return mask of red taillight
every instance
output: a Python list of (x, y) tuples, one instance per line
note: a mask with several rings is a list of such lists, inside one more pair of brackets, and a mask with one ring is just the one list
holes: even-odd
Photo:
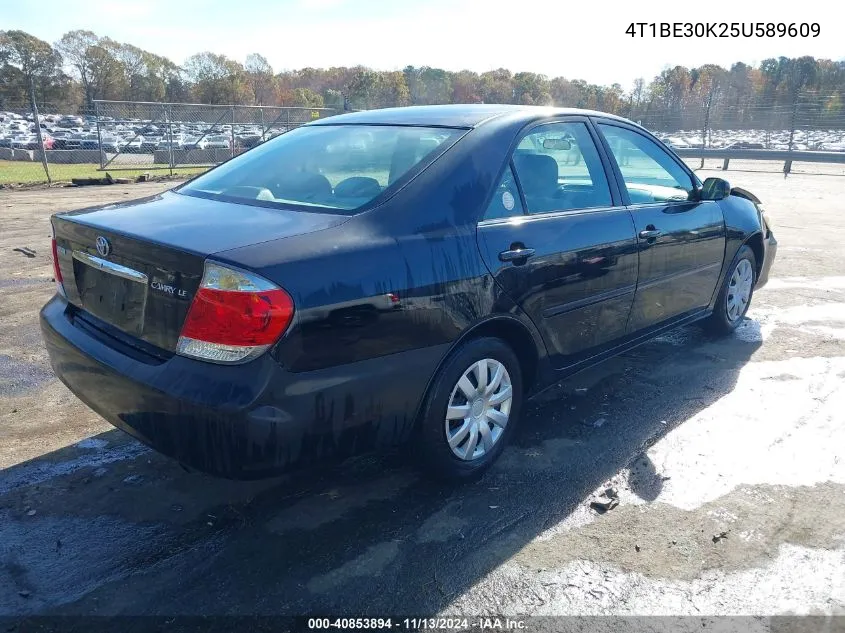
[(65, 294), (63, 286), (63, 280), (58, 255), (58, 245), (54, 236), (51, 240), (51, 244), (53, 264), (54, 276), (57, 287), (57, 291), (64, 296)]
[(63, 280), (59, 264), (58, 257), (58, 249), (56, 240), (53, 237), (51, 240), (52, 254), (53, 260), (54, 276), (57, 283), (63, 283)]
[(242, 346), (268, 345), (275, 342), (287, 328), (293, 316), (293, 302), (287, 293), (281, 289), (258, 292), (245, 292), (200, 288), (194, 298), (182, 330), (182, 336), (223, 345)]
[(284, 290), (257, 275), (233, 269), (211, 262), (207, 262), (203, 279), (190, 307), (177, 346), (177, 351), (186, 356), (219, 362), (241, 362), (259, 355), (279, 339), (289, 326), (294, 314), (293, 300)]

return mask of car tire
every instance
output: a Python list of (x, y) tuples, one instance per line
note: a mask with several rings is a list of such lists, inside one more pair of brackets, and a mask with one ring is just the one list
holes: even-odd
[[(432, 381), (421, 412), (418, 428), (413, 443), (419, 450), (414, 450), (422, 468), (430, 476), (441, 481), (458, 482), (475, 479), (486, 471), (499, 456), (512, 435), (519, 421), (524, 394), (521, 369), (518, 359), (510, 346), (499, 338), (486, 337), (468, 340), (450, 354)], [(481, 374), (486, 374), (483, 388), (479, 381)]]
[(726, 275), (715, 304), (713, 313), (704, 322), (705, 330), (714, 335), (727, 335), (734, 331), (742, 321), (750, 305), (757, 277), (756, 258), (752, 249), (745, 244), (738, 251)]

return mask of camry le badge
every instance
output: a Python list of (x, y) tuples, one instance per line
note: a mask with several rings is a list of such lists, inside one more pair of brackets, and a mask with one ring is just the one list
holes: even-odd
[(96, 239), (96, 247), (98, 254), (104, 257), (107, 256), (110, 252), (111, 247), (109, 242), (106, 238), (102, 236), (98, 236)]

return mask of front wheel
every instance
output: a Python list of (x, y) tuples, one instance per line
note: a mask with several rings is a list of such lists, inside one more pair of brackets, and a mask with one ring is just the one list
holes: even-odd
[(418, 438), (422, 465), (429, 474), (441, 480), (461, 481), (479, 476), (497, 459), (513, 432), (520, 415), (523, 394), (521, 370), (518, 359), (510, 347), (501, 339), (485, 337), (468, 341), (455, 351), (440, 369), (430, 389), (422, 411)]
[(726, 335), (732, 332), (738, 327), (749, 308), (756, 279), (756, 258), (751, 248), (746, 245), (741, 247), (736, 256), (721, 288), (712, 314), (704, 323), (707, 330), (714, 334)]

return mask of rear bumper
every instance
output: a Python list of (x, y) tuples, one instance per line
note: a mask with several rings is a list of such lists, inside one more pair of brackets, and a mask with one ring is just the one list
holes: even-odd
[(756, 289), (762, 288), (768, 282), (770, 270), (773, 264), (777, 251), (778, 243), (771, 231), (768, 231), (768, 236), (763, 240), (764, 250), (764, 257), (756, 285)]
[(57, 295), (40, 311), (41, 328), (54, 371), (63, 383), (84, 403), (114, 425), (162, 453), (202, 471), (234, 479), (260, 478), (332, 457), (338, 458), (403, 441), (409, 434), (428, 381), (445, 351), (445, 346), (425, 348), (322, 370), (299, 373), (287, 372), (268, 354), (243, 365), (223, 366), (175, 356), (165, 361), (143, 362), (119, 352), (104, 333), (101, 337), (76, 325), (65, 300)]

